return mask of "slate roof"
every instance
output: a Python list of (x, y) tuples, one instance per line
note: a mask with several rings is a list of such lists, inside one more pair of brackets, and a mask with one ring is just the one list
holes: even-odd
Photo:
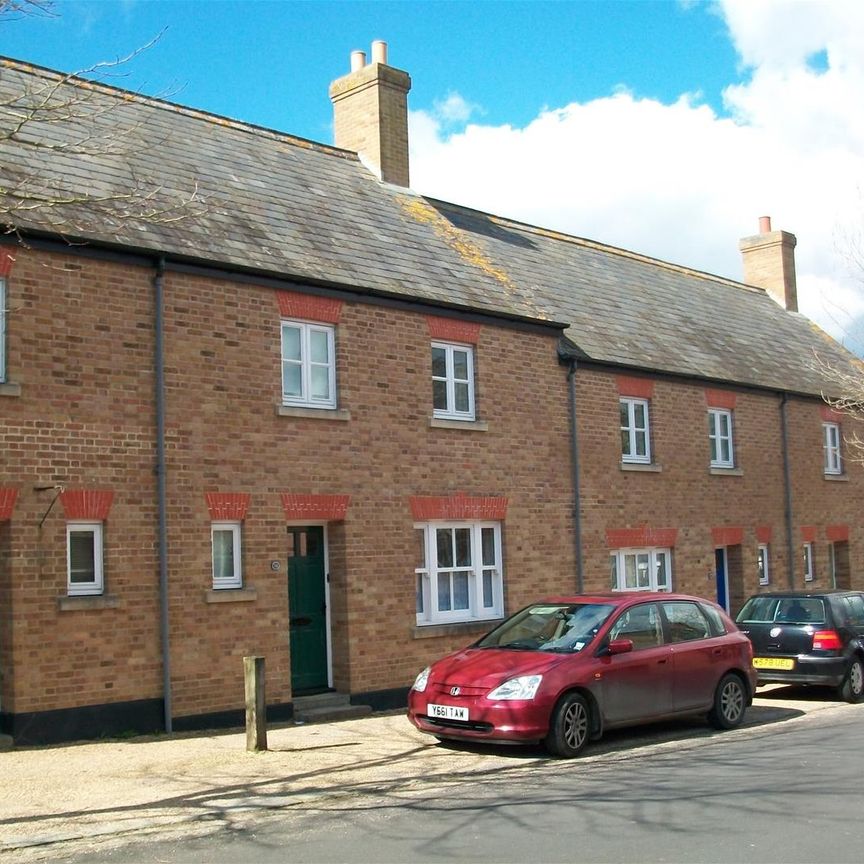
[[(814, 360), (816, 354), (844, 367), (852, 356), (803, 316), (783, 310), (764, 291), (618, 249), (427, 198), (377, 180), (352, 153), (264, 129), (0, 58), (0, 187), (64, 198), (65, 204), (27, 210), (27, 202), (12, 200), (13, 219), (20, 230), (59, 232), (68, 237), (274, 276), (512, 318), (566, 326), (566, 341), (574, 357), (602, 363), (786, 391), (818, 395), (827, 385)], [(8, 130), (39, 100), (49, 107), (33, 113), (12, 139)], [(0, 220), (11, 208), (0, 202)]]

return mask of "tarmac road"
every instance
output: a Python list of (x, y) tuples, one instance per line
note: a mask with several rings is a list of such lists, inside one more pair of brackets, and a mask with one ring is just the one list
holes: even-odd
[[(730, 813), (728, 793), (770, 763), (777, 743), (799, 734), (812, 760), (820, 752), (816, 742), (856, 735), (864, 706), (846, 706), (822, 691), (761, 690), (743, 729), (718, 734), (697, 720), (610, 734), (572, 763), (553, 760), (537, 748), (449, 749), (413, 729), (401, 713), (319, 726), (290, 726), (269, 730), (270, 752), (247, 754), (244, 733), (130, 739), (0, 753), (0, 854), (17, 860), (122, 861), (233, 861), (568, 860), (617, 860), (627, 823), (642, 824), (642, 818), (615, 820), (614, 847), (574, 859), (573, 837), (556, 853), (560, 825), (542, 814), (578, 802), (580, 817), (598, 819), (593, 800), (606, 801), (604, 815), (620, 793), (624, 809), (632, 814), (652, 814), (646, 823), (669, 837), (668, 791), (676, 788), (676, 815), (697, 807), (700, 831), (735, 839), (739, 824), (760, 799), (770, 801), (772, 824), (805, 825), (795, 808), (775, 806), (784, 791), (779, 782), (759, 779), (750, 804), (738, 803)], [(543, 856), (523, 848), (513, 859), (506, 856), (518, 848), (503, 827), (490, 823), (490, 814), (500, 814), (502, 826), (527, 824), (544, 839)], [(780, 860), (755, 854), (727, 856), (715, 844), (710, 857), (647, 857), (642, 837), (628, 860)], [(857, 781), (862, 774), (857, 741), (850, 751), (828, 747)], [(674, 770), (684, 756), (704, 769), (686, 781)], [(827, 802), (822, 786), (810, 786), (811, 797)], [(640, 793), (635, 782), (642, 774), (651, 782)], [(426, 841), (417, 836), (420, 816), (425, 826)], [(721, 773), (709, 783), (708, 764)], [(589, 836), (604, 836), (589, 825), (583, 827)], [(821, 860), (853, 860), (824, 853)], [(493, 855), (491, 839), (504, 844)], [(789, 803), (807, 801), (797, 793)], [(790, 851), (809, 848), (802, 841)]]

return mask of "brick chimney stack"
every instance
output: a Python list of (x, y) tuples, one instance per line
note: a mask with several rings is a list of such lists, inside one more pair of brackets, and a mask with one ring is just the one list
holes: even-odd
[(353, 51), (351, 57), (351, 72), (331, 83), (329, 94), (334, 107), (334, 136), (336, 146), (358, 152), (383, 181), (405, 187), (409, 186), (408, 132), (407, 123), (407, 95), (411, 86), (410, 76), (405, 72), (387, 65), (387, 43), (380, 41), (372, 42), (372, 62), (367, 65), (365, 52)]
[(759, 219), (759, 234), (741, 239), (739, 245), (743, 258), (744, 282), (765, 289), (781, 305), (791, 311), (798, 312), (797, 295), (797, 288), (794, 251), (797, 241), (795, 235), (784, 231), (772, 231), (770, 217), (764, 216)]

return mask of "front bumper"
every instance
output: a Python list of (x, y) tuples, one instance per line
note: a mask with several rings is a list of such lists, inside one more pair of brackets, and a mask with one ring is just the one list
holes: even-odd
[[(490, 702), (484, 698), (461, 699), (457, 697), (442, 698), (440, 694), (433, 696), (411, 690), (409, 697), (408, 719), (421, 731), (443, 738), (466, 740), (520, 743), (535, 743), (545, 738), (548, 732), (551, 706), (526, 700)], [(468, 722), (429, 717), (426, 704), (434, 703), (468, 708)]]

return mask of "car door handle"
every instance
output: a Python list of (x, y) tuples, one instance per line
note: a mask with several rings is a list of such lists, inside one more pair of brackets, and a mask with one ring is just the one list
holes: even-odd
[(723, 651), (723, 649), (719, 647), (715, 647), (712, 652), (714, 656), (718, 656), (722, 655)]
[(662, 665), (667, 663), (668, 662), (668, 658), (662, 658), (657, 661), (658, 665)]

